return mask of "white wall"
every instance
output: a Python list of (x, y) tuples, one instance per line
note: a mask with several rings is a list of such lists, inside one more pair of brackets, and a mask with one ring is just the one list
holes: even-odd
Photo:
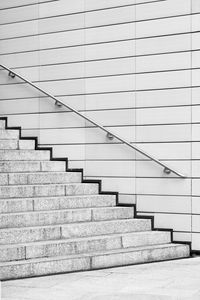
[(23, 126), (23, 135), (29, 136), (37, 135), (41, 145), (54, 146), (54, 156), (69, 156), (71, 167), (84, 167), (86, 178), (99, 178), (103, 180), (103, 189), (119, 191), (121, 202), (136, 202), (139, 212), (157, 216), (154, 223), (158, 227), (173, 228), (175, 232), (174, 237), (178, 240), (193, 240), (193, 249), (200, 250), (200, 104), (200, 0), (75, 0), (45, 1), (25, 0), (1, 0), (0, 9), (0, 61), (17, 71), (69, 104), (85, 113), (130, 141), (137, 144), (145, 150), (167, 163), (179, 171), (188, 175), (187, 179), (180, 179), (172, 175), (164, 175), (162, 168), (126, 147), (107, 140), (105, 134), (62, 108), (57, 108), (51, 100), (43, 97), (31, 88), (7, 77), (6, 72), (0, 71), (0, 107), (1, 115), (9, 115), (9, 125)]

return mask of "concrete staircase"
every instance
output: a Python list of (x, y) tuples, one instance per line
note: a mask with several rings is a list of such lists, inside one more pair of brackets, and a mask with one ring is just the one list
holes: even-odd
[(0, 279), (2, 280), (68, 272), (103, 268), (167, 260), (187, 257), (191, 254), (189, 244), (172, 243), (171, 231), (153, 230), (153, 218), (137, 217), (134, 206), (120, 206), (117, 200), (117, 193), (102, 192), (98, 181), (88, 182), (83, 180), (82, 170), (66, 170), (67, 161), (57, 160), (53, 161), (50, 149), (37, 149), (36, 139), (22, 139), (20, 128), (7, 128), (6, 120), (1, 119), (0, 124), (0, 263)]

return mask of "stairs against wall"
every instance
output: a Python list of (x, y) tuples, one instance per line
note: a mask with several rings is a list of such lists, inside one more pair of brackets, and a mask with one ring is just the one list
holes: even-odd
[(0, 280), (29, 277), (77, 271), (96, 269), (183, 258), (190, 256), (190, 244), (174, 243), (172, 239), (172, 231), (153, 229), (153, 218), (137, 216), (134, 205), (121, 206), (118, 202), (117, 193), (107, 192), (102, 192), (100, 182), (83, 180), (82, 169), (73, 170), (67, 169), (67, 160), (52, 159), (51, 148), (37, 149), (37, 138), (21, 138), (21, 128), (7, 128), (7, 119), (1, 118), (0, 123), (0, 262)]

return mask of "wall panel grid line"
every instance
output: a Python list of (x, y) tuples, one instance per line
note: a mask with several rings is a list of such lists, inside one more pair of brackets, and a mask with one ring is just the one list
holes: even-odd
[[(73, 32), (73, 31), (86, 30), (92, 29), (99, 28), (114, 26), (124, 25), (129, 24), (134, 24), (147, 22), (154, 21), (169, 19), (174, 18), (189, 17), (192, 15), (190, 14), (181, 14), (183, 15), (170, 16), (160, 17), (149, 19), (138, 20), (122, 22), (118, 22), (106, 24), (96, 25), (91, 26), (79, 27), (71, 29), (60, 30), (43, 32), (39, 33), (16, 36), (4, 38), (0, 38), (1, 41), (8, 40), (19, 39), (23, 39), (27, 37), (41, 36), (54, 34), (58, 33)], [(200, 13), (195, 13), (191, 14), (199, 17)], [(0, 24), (1, 26), (5, 26), (5, 24)], [(14, 23), (12, 23), (8, 24), (7, 22), (6, 25), (9, 25)], [(198, 31), (194, 31), (194, 33), (196, 32), (200, 32)], [(56, 19), (58, 17), (57, 15)]]

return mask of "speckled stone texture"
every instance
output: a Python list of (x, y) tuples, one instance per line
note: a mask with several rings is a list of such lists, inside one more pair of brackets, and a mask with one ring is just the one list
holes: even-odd
[(135, 218), (133, 207), (116, 206), (116, 194), (99, 194), (99, 184), (95, 182), (87, 183), (82, 183), (82, 172), (78, 170), (66, 171), (66, 161), (50, 161), (50, 150), (35, 150), (35, 140), (19, 140), (19, 130), (5, 130), (5, 122), (0, 120), (0, 280), (27, 277), (95, 269), (157, 261), (188, 257), (190, 250), (188, 245), (179, 245), (171, 243), (171, 233), (162, 231), (152, 231), (152, 219)]

